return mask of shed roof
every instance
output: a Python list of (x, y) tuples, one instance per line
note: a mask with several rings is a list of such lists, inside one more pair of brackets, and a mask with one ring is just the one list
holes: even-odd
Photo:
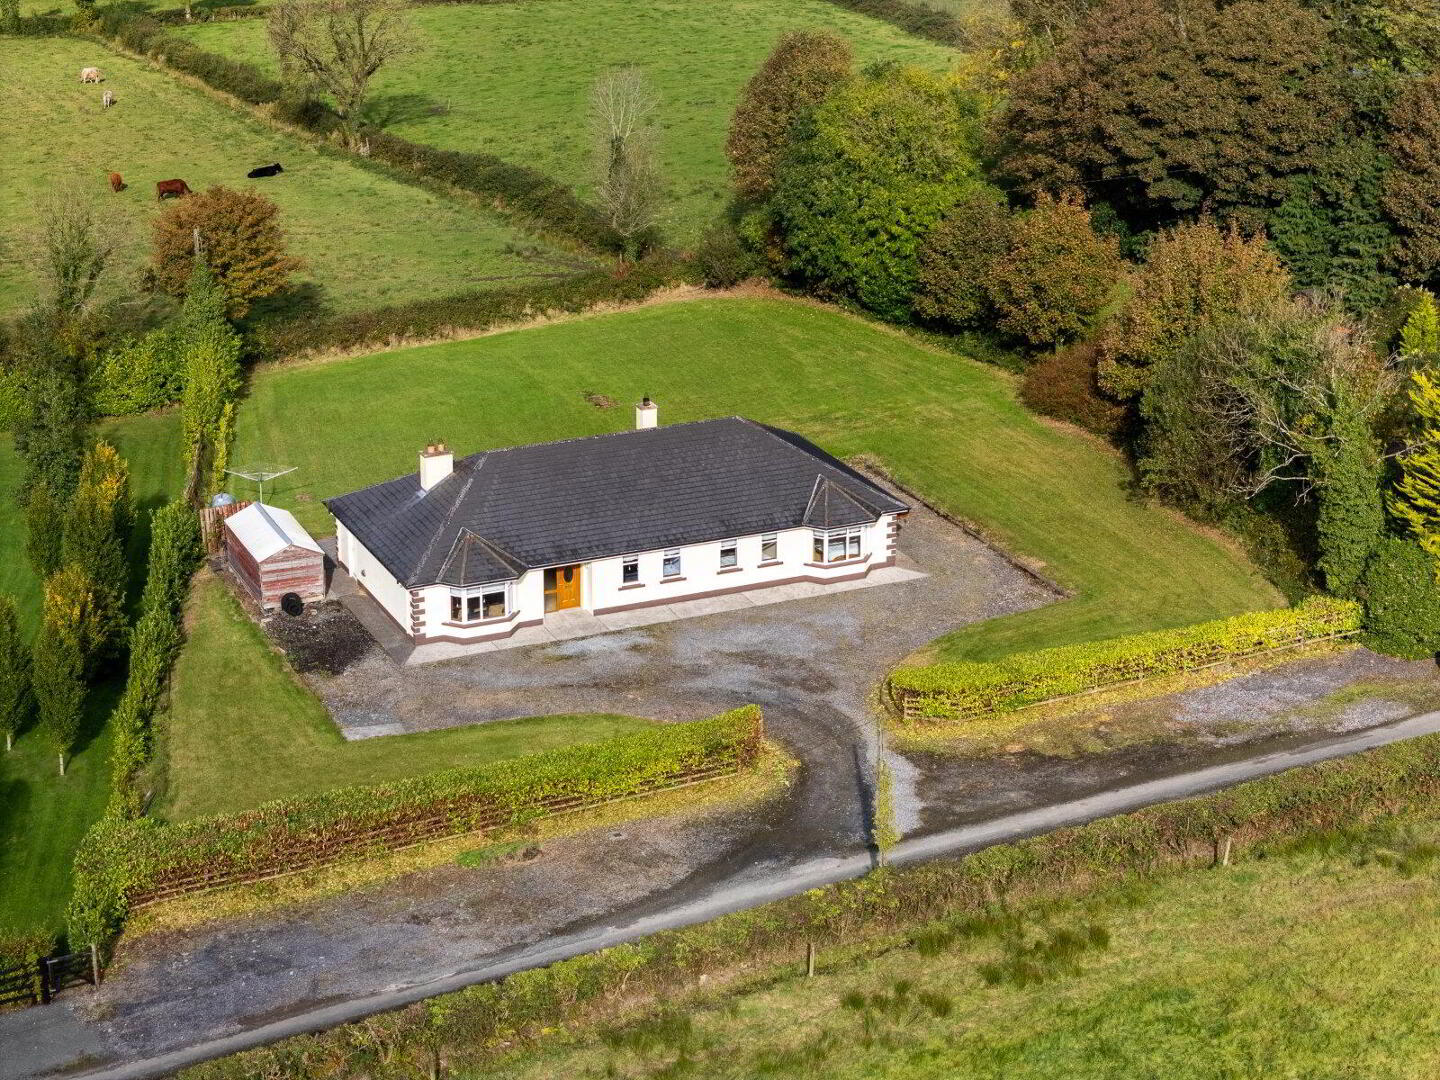
[(416, 473), (326, 501), (331, 512), (402, 583), (410, 587), (441, 583), (459, 586), (518, 578), (525, 570), (804, 526), (832, 528), (876, 521), (882, 514), (904, 512), (906, 504), (798, 435), (736, 416), (478, 453), (455, 461), (454, 471), (425, 492)]
[(322, 549), (290, 512), (280, 508), (256, 502), (226, 519), (226, 525), (258, 563), (289, 547), (296, 547), (323, 555)]

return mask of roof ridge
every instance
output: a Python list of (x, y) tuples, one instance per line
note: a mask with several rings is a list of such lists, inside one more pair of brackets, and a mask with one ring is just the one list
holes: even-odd
[(630, 428), (562, 439), (542, 441), (483, 450), (465, 456), (464, 460), (496, 454), (545, 446), (554, 446), (633, 435), (671, 431), (678, 429), (733, 420), (754, 423), (737, 414), (732, 414), (727, 416), (714, 417), (657, 426), (652, 428)]
[(257, 501), (252, 504), (264, 519), (285, 542), (287, 546), (294, 546), (294, 540), (282, 525), (269, 512), (272, 508), (267, 505)]

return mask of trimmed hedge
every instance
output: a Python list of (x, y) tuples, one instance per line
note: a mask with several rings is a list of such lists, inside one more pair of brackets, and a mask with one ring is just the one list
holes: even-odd
[(808, 943), (884, 944), (898, 934), (917, 934), (934, 920), (985, 912), (1004, 899), (1049, 899), (1177, 866), (1209, 864), (1222, 837), (1250, 843), (1360, 824), (1391, 812), (1440, 812), (1440, 736), (1431, 735), (1235, 786), (1223, 792), (1100, 820), (966, 856), (875, 873), (717, 919), (549, 965), (321, 1033), (302, 1036), (185, 1071), (184, 1080), (239, 1080), (260, 1075), (276, 1080), (313, 1076), (323, 1063), (326, 1075), (343, 1080), (399, 1075), (385, 1064), (413, 1059), (441, 1065), (448, 1073), (482, 1075), (493, 1056), (589, 1021), (609, 1023), (644, 1012), (648, 1002), (675, 1002), (695, 989), (699, 974), (756, 974), (762, 964), (793, 963)]
[(911, 34), (948, 46), (967, 51), (975, 47), (976, 43), (972, 29), (962, 19), (921, 3), (910, 3), (905, 0), (828, 0), (836, 6), (887, 22)]
[[(420, 825), (413, 835), (434, 838), (534, 820), (551, 813), (593, 805), (678, 783), (701, 771), (751, 765), (759, 753), (762, 730), (761, 710), (751, 706), (692, 723), (667, 725), (617, 738), (479, 766), (458, 768), (380, 785), (347, 787), (300, 798), (276, 801), (246, 812), (165, 825), (147, 817), (137, 820), (103, 819), (86, 834), (76, 855), (74, 892), (68, 916), (70, 941), (108, 943), (119, 933), (131, 903), (150, 897), (232, 883), (395, 847), (394, 838), (382, 834)], [(318, 851), (329, 855), (320, 863), (304, 857)]]
[(139, 816), (146, 798), (137, 784), (137, 774), (149, 763), (151, 755), (151, 724), (183, 640), (182, 617), (192, 577), (203, 557), (198, 514), (182, 500), (165, 505), (151, 516), (152, 531), (146, 583), (141, 597), (140, 613), (130, 635), (128, 672), (125, 689), (110, 720), (115, 739), (111, 750), (112, 794), (108, 814), (122, 818)]
[[(480, 196), (548, 230), (567, 237), (591, 249), (609, 253), (622, 251), (623, 241), (596, 208), (580, 200), (571, 188), (536, 170), (507, 162), (493, 155), (441, 150), (367, 127), (362, 134), (369, 144), (369, 158), (397, 167), (422, 180), (457, 188)], [(168, 33), (166, 26), (152, 17), (132, 15), (122, 9), (109, 9), (99, 18), (98, 31), (126, 49), (148, 57), (255, 106), (272, 106), (276, 118), (326, 137), (338, 128), (339, 119), (330, 107), (311, 98), (296, 98), (283, 83), (270, 77), (255, 66), (203, 50), (188, 41)]]
[(1011, 655), (993, 663), (959, 662), (899, 668), (891, 673), (887, 682), (907, 721), (954, 721), (1010, 712), (1045, 701), (1134, 680), (1174, 674), (1254, 653), (1360, 631), (1362, 609), (1353, 602), (1324, 597), (1311, 599), (1295, 607), (1253, 613), (1177, 628)]
[(697, 275), (691, 264), (656, 256), (629, 267), (625, 272), (593, 271), (560, 280), (543, 287), (495, 289), (334, 316), (291, 321), (258, 327), (249, 335), (253, 348), (264, 355), (283, 360), (325, 351), (397, 346), (407, 342), (441, 337), (457, 331), (479, 331), (544, 315), (583, 312), (599, 304), (637, 302), (661, 288), (693, 282)]

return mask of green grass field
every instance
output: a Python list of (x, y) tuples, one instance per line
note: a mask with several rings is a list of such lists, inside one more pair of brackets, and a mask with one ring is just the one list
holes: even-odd
[[(575, 185), (587, 197), (592, 140), (587, 118), (588, 93), (598, 74), (616, 66), (641, 65), (662, 101), (662, 151), (671, 208), (666, 230), (681, 243), (691, 240), (724, 208), (728, 193), (728, 168), (722, 148), (738, 92), (767, 56), (780, 32), (792, 28), (829, 28), (848, 36), (861, 63), (890, 59), (944, 70), (954, 59), (952, 50), (819, 0), (727, 0), (704, 3), (693, 0), (538, 0), (534, 2), (416, 7), (413, 12), (425, 50), (377, 76), (373, 116), (395, 134), (448, 149), (491, 153)], [(262, 19), (199, 24), (182, 30), (201, 46), (274, 69)]]
[(653, 721), (616, 715), (574, 715), (528, 718), (411, 735), (387, 736), (346, 743), (315, 695), (298, 680), (222, 583), (211, 576), (199, 581), (187, 619), (187, 642), (175, 671), (165, 739), (167, 770), (166, 794), (157, 807), (159, 815), (172, 820), (242, 810), (270, 800), (358, 784), (371, 784), (463, 765), (474, 765), (612, 737), (649, 726)]
[[(288, 171), (264, 184), (264, 192), (278, 203), (292, 250), (311, 264), (297, 279), (316, 284), (326, 305), (344, 311), (506, 283), (555, 269), (554, 252), (476, 208), (417, 189), (300, 142), (184, 86), (162, 72), (81, 39), (0, 39), (0, 96), (10, 103), (9, 130), (36, 134), (33, 138), (10, 138), (0, 176), (0, 316), (11, 314), (30, 299), (33, 289), (23, 262), (27, 232), (34, 228), (37, 195), (60, 177), (80, 177), (110, 209), (125, 239), (122, 278), (142, 264), (148, 251), (150, 219), (160, 211), (154, 193), (157, 180), (180, 177), (196, 191), (215, 184), (246, 187), (245, 173), (254, 166), (280, 161)], [(103, 87), (78, 83), (81, 67), (99, 65), (107, 77)], [(108, 171), (120, 172), (130, 187), (113, 195), (106, 180)], [(118, 100), (110, 110), (101, 109), (101, 92), (108, 87)]]
[[(55, 757), (36, 730), (24, 731), (9, 755), (0, 754), (0, 927), (37, 925), (58, 929), (68, 895), (71, 858), (81, 836), (102, 811), (110, 795), (109, 736), (104, 721), (120, 690), (119, 678), (97, 687), (90, 700), (89, 721), (63, 778), (58, 776)], [(115, 442), (131, 466), (133, 496), (142, 515), (178, 494), (183, 480), (177, 418), (173, 413), (133, 418), (104, 426), (99, 433)], [(0, 590), (16, 597), (27, 628), (34, 627), (39, 611), (39, 587), (24, 554), (24, 528), (13, 497), (21, 466), (6, 437), (0, 449)], [(137, 579), (142, 573), (148, 531), (142, 526), (131, 543)]]
[[(837, 1080), (1241, 1080), (1245, 1078), (1419, 1080), (1440, 1074), (1440, 1035), (1434, 998), (1440, 991), (1440, 893), (1433, 861), (1404, 876), (1375, 856), (1398, 838), (1384, 834), (1325, 854), (1288, 853), (1217, 870), (1192, 870), (1148, 886), (1116, 890), (1033, 913), (1011, 940), (956, 921), (957, 939), (932, 949), (898, 948), (857, 961), (822, 950), (816, 978), (799, 977), (798, 962), (781, 973), (746, 971), (754, 990), (670, 1002), (647, 1022), (570, 1034), (560, 1028), (533, 1047), (485, 1067), (484, 1077), (529, 1080), (559, 1076), (616, 1080), (685, 1076), (720, 1080), (774, 1077)], [(1081, 952), (1074, 972), (1050, 967), (1051, 977), (1036, 985), (986, 982), (982, 965), (1007, 965), (1020, 947), (1091, 925), (1109, 932), (1109, 948)], [(1417, 835), (1433, 844), (1440, 831), (1431, 821)]]
[[(428, 439), (445, 438), (459, 452), (626, 429), (632, 422), (628, 404), (647, 392), (657, 399), (663, 423), (739, 414), (798, 431), (837, 455), (873, 454), (899, 479), (944, 508), (981, 525), (1009, 550), (1042, 563), (1044, 571), (1077, 592), (1075, 599), (967, 628), (939, 643), (945, 655), (982, 656), (1206, 619), (1281, 603), (1279, 596), (1245, 560), (1171, 513), (1142, 505), (1131, 496), (1125, 463), (1090, 440), (1036, 418), (1016, 402), (1013, 379), (987, 366), (925, 348), (893, 332), (814, 306), (777, 300), (711, 299), (657, 306), (477, 339), (332, 362), (273, 369), (257, 377), (239, 417), (235, 461), (264, 460), (299, 467), (275, 485), (273, 499), (295, 510), (318, 535), (333, 529), (319, 500), (416, 469), (416, 453)], [(601, 411), (585, 401), (587, 390), (608, 395), (627, 407)], [(307, 403), (302, 421), (292, 410), (297, 400)]]

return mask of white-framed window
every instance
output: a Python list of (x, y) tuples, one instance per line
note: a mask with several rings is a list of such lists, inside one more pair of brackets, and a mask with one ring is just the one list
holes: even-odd
[(760, 558), (762, 562), (778, 561), (778, 534), (771, 533), (761, 535)]
[(463, 589), (452, 589), (450, 596), (450, 621), (454, 623), (474, 623), (489, 619), (503, 617), (511, 612), (509, 583), (498, 583)]
[(732, 568), (738, 566), (738, 540), (731, 539), (720, 542), (719, 565), (721, 569)]
[(639, 582), (639, 556), (626, 556), (622, 562), (622, 584), (635, 584)]
[(662, 566), (662, 578), (668, 578), (680, 577), (682, 570), (681, 553), (679, 549), (672, 549), (664, 552)]
[(850, 528), (825, 531), (813, 531), (812, 553), (814, 562), (839, 562), (860, 557), (862, 553), (863, 526), (855, 526)]

